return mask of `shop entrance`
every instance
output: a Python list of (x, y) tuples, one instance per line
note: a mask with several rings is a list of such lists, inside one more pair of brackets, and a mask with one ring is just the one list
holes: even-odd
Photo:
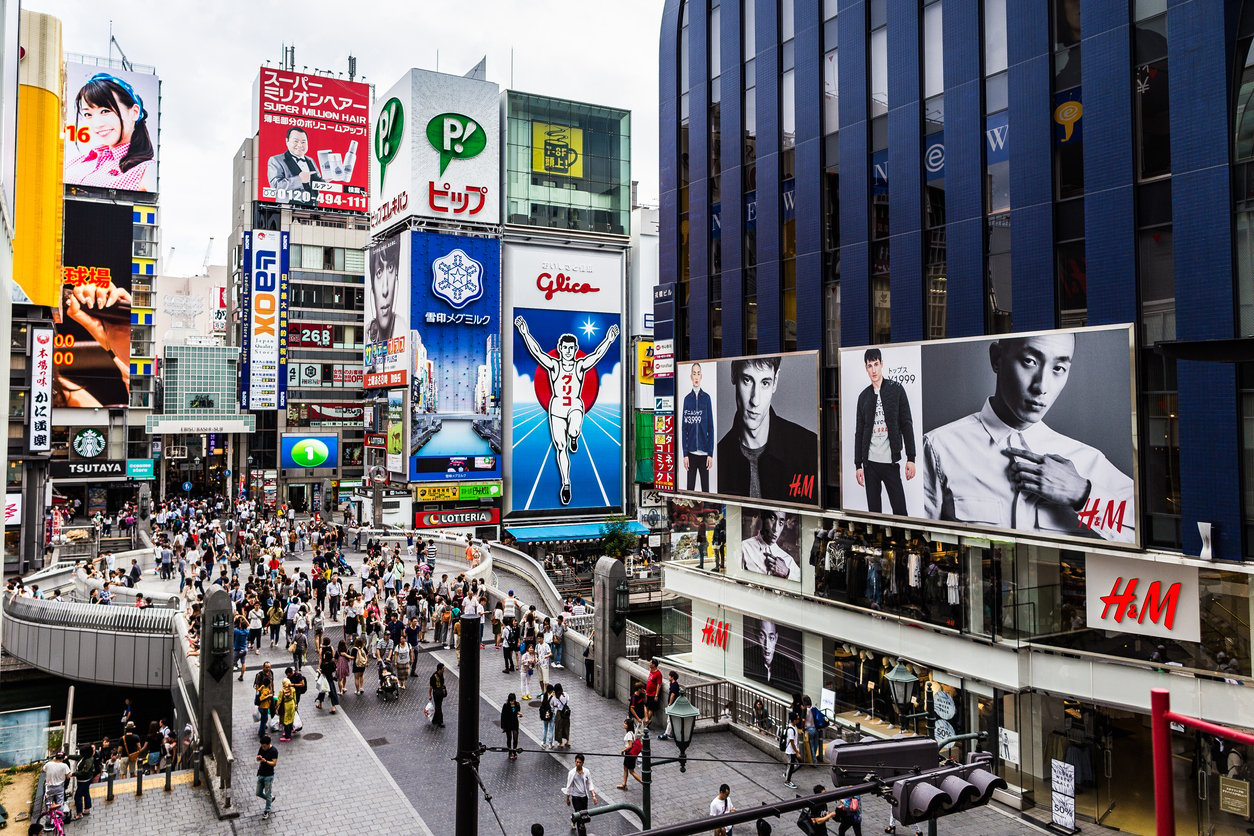
[(287, 488), (288, 500), (289, 507), (297, 511), (304, 511), (308, 506), (309, 499), (308, 490), (308, 485), (304, 484), (289, 484)]

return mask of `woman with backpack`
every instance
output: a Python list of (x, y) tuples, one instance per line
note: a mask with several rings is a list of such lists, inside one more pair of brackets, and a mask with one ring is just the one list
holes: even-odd
[(521, 707), (514, 693), (510, 693), (501, 709), (500, 725), (506, 739), (506, 747), (509, 751), (509, 760), (516, 760), (517, 756), (519, 736)]
[(361, 696), (364, 692), (364, 674), (369, 662), (369, 656), (362, 638), (357, 638), (354, 642), (352, 657), (352, 669), (356, 694)]
[(76, 786), (74, 797), (75, 820), (90, 814), (92, 803), (90, 792), (91, 785), (100, 775), (102, 764), (98, 758), (94, 745), (90, 743), (80, 744), (78, 755), (70, 758), (78, 760), (73, 773), (76, 780)]
[(263, 663), (262, 670), (258, 672), (254, 679), (254, 689), (256, 693), (254, 703), (258, 710), (257, 719), (259, 723), (259, 738), (266, 735), (269, 716), (274, 700), (274, 681), (269, 661)]
[(552, 748), (570, 748), (569, 736), (570, 732), (570, 719), (571, 711), (568, 698), (564, 693), (563, 686), (559, 683), (553, 686), (553, 694), (551, 701), (554, 714), (554, 744)]
[(554, 690), (554, 685), (546, 685), (540, 700), (539, 715), (543, 726), (541, 747), (546, 750), (554, 748), (555, 714), (551, 700)]

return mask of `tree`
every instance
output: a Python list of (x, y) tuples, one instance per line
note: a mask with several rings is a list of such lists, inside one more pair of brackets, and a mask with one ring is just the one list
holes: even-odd
[(605, 553), (614, 557), (621, 559), (636, 546), (638, 537), (630, 529), (628, 519), (623, 516), (610, 517), (604, 524), (601, 529), (602, 546)]

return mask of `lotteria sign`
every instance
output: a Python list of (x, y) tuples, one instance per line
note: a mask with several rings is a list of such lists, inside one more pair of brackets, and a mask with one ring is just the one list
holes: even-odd
[(495, 508), (473, 509), (429, 512), (420, 511), (415, 514), (415, 528), (446, 528), (491, 525), (497, 524), (499, 520), (499, 510)]
[(292, 434), (281, 437), (281, 467), (287, 469), (335, 468), (339, 466), (339, 438), (335, 435), (315, 435)]
[(240, 380), (240, 405), (242, 410), (273, 410), (286, 409), (288, 320), (289, 233), (260, 230), (251, 230), (244, 233), (244, 276), (241, 306), (246, 318), (242, 332), (242, 366)]

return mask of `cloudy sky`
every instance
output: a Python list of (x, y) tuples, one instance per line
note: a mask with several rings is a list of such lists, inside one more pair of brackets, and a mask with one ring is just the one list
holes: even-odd
[(410, 67), (438, 69), (455, 74), (463, 74), (487, 54), (488, 78), (502, 87), (631, 109), (633, 140), (632, 178), (640, 181), (641, 200), (657, 200), (657, 50), (662, 0), (630, 0), (614, 3), (597, 0), (462, 0), (458, 2), (309, 0), (299, 3), (258, 0), (195, 4), (186, 0), (143, 0), (114, 6), (81, 0), (29, 0), (24, 7), (62, 18), (66, 52), (108, 56), (110, 28), (131, 62), (155, 66), (162, 80), (160, 171), (163, 272), (168, 275), (199, 274), (210, 236), (214, 238), (211, 263), (224, 263), (230, 216), (230, 161), (251, 130), (250, 102), (253, 81), (267, 59), (278, 66), (284, 43), (295, 45), (296, 70), (346, 72), (348, 55), (356, 55), (358, 76), (384, 92)]

